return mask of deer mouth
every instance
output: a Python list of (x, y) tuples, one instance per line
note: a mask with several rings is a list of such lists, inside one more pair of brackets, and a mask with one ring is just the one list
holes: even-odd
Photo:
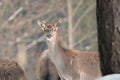
[(46, 37), (50, 39), (52, 36), (53, 35), (49, 34), (45, 36), (48, 36)]

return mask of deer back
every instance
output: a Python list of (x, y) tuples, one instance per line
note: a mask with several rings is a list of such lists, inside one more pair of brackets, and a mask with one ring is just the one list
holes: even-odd
[(22, 65), (21, 67), (17, 62), (6, 59), (0, 59), (0, 80), (28, 80), (25, 72), (23, 68), (22, 69)]

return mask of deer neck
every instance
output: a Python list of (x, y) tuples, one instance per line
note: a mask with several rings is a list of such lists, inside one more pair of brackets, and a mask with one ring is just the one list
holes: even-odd
[(48, 48), (50, 52), (49, 55), (50, 59), (54, 62), (55, 65), (59, 67), (64, 64), (63, 57), (64, 48), (61, 46), (61, 42), (57, 33), (54, 37), (54, 39), (50, 41), (47, 41)]

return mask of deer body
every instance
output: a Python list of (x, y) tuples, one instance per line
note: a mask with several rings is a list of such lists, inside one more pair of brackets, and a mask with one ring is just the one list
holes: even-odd
[(22, 65), (21, 67), (17, 62), (6, 59), (0, 58), (0, 80), (28, 80), (25, 72), (23, 68), (22, 69)]
[(64, 49), (60, 44), (60, 42), (57, 35), (56, 34), (56, 38), (55, 41), (47, 41), (48, 46), (50, 54), (49, 53), (49, 58), (52, 60), (56, 67), (60, 76), (61, 76), (66, 80), (93, 80), (96, 76), (96, 78), (100, 76), (101, 74), (100, 75), (99, 59), (98, 53), (94, 52), (81, 52), (77, 50)]
[(39, 58), (36, 63), (35, 68), (35, 72), (38, 80), (60, 80), (60, 78), (58, 74), (55, 66), (52, 61), (48, 58), (48, 52), (50, 51), (46, 50), (42, 53), (41, 54)]
[(45, 25), (39, 22), (38, 24), (42, 26), (41, 28), (42, 28), (46, 36), (45, 36), (47, 40), (47, 42), (49, 53), (49, 57), (51, 60), (55, 65), (57, 69), (58, 73), (61, 78), (61, 79), (70, 80), (93, 80), (98, 77), (101, 76), (99, 61), (99, 57), (98, 53), (92, 52), (81, 52), (77, 50), (67, 49), (63, 48), (61, 45), (61, 40), (60, 40), (58, 35), (57, 32), (58, 26), (58, 22), (57, 22), (54, 24), (49, 25)]

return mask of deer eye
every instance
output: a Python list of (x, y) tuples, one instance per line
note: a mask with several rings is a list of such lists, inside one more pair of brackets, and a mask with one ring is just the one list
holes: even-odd
[(49, 33), (51, 30), (45, 30), (45, 32)]

